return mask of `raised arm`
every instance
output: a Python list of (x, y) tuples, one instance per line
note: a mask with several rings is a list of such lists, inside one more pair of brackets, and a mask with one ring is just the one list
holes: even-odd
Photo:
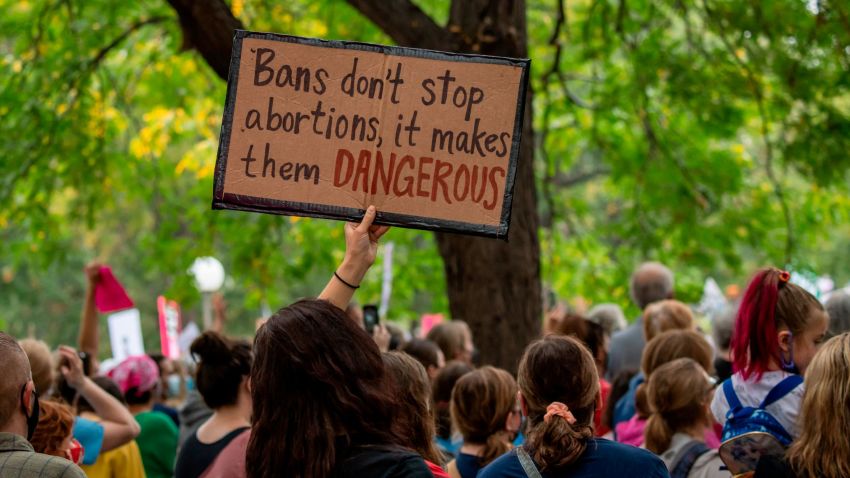
[(100, 279), (99, 272), (101, 265), (93, 262), (85, 267), (85, 272), (87, 279), (87, 286), (81, 318), (81, 322), (78, 340), (78, 346), (81, 351), (86, 353), (91, 357), (96, 358), (98, 353), (99, 336), (98, 317), (97, 311), (95, 305), (95, 288)]
[(60, 345), (59, 350), (61, 365), (60, 369), (69, 386), (73, 387), (92, 407), (95, 413), (100, 417), (104, 432), (103, 444), (101, 450), (106, 451), (116, 448), (134, 439), (140, 432), (140, 427), (133, 416), (123, 404), (102, 389), (83, 373), (83, 367), (81, 359), (73, 348)]
[(318, 298), (323, 300), (327, 300), (341, 309), (345, 310), (366, 273), (376, 259), (379, 238), (389, 230), (389, 226), (372, 226), (378, 210), (373, 206), (369, 206), (361, 223), (346, 223), (344, 227), (346, 244), (346, 252), (342, 263), (337, 269)]

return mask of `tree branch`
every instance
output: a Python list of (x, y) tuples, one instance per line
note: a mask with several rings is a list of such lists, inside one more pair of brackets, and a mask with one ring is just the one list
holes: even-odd
[(178, 15), (183, 35), (183, 42), (182, 49), (187, 50), (192, 49), (197, 50), (219, 77), (226, 80), (229, 72), (233, 33), (235, 29), (243, 28), (242, 22), (234, 17), (228, 5), (222, 0), (168, 0), (169, 4), (174, 8)]
[(432, 18), (410, 0), (346, 0), (349, 4), (374, 23), (398, 45), (438, 50), (452, 50), (450, 38), (446, 30), (434, 22)]

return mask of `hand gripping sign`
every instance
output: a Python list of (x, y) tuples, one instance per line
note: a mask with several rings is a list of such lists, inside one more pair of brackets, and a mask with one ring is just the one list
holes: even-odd
[(449, 53), (348, 42), (320, 40), (237, 30), (234, 39), (227, 95), (214, 182), (213, 208), (352, 220), (358, 220), (371, 203), (380, 211), (375, 223), (505, 238), (508, 232), (512, 194), (519, 152), (529, 60)]

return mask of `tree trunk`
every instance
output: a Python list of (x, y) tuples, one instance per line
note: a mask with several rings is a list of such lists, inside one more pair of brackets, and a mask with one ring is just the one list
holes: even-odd
[[(509, 242), (442, 233), (436, 235), (440, 252), (444, 260), (451, 313), (453, 318), (466, 320), (470, 325), (483, 362), (514, 371), (525, 346), (539, 336), (542, 322), (542, 295), (540, 282), (538, 227), (533, 161), (532, 95), (529, 89), (526, 97), (521, 147), (513, 199)], [(525, 1), (453, 0), (449, 29), (455, 34), (457, 51), (516, 57), (527, 57)]]
[[(520, 154), (514, 191), (509, 242), (443, 233), (436, 235), (439, 250), (444, 262), (452, 318), (466, 320), (471, 328), (483, 363), (514, 370), (525, 346), (540, 335), (542, 317), (538, 233), (539, 219), (537, 213), (533, 164), (532, 94), (529, 90), (526, 98)], [(399, 45), (413, 47), (514, 57), (527, 57), (525, 0), (453, 0), (448, 28), (440, 27), (410, 0), (347, 0), (351, 5), (376, 24)], [(223, 0), (168, 0), (179, 14), (187, 45), (196, 48), (221, 78), (227, 79), (227, 68), (222, 66), (230, 58), (230, 43), (222, 45), (222, 38), (232, 38), (233, 29), (242, 26), (229, 12)]]

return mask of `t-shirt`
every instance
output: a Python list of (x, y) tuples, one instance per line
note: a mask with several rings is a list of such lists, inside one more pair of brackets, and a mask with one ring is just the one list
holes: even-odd
[(426, 460), (424, 461), (432, 474), (433, 478), (451, 478), (450, 476), (443, 468), (436, 464)]
[(480, 464), (479, 457), (472, 455), (460, 452), (456, 457), (455, 461), (458, 471), (462, 478), (476, 478), (479, 471), (482, 468)]
[[(720, 458), (717, 450), (712, 449), (700, 455), (693, 463), (688, 474), (688, 478), (729, 478), (731, 475), (729, 471), (723, 470), (724, 464)], [(685, 434), (677, 433), (672, 436), (670, 447), (664, 452), (660, 454), (660, 458), (664, 461), (669, 470), (673, 470), (683, 458), (688, 446), (694, 442), (693, 438)]]
[(160, 412), (165, 414), (171, 418), (175, 425), (179, 427), (180, 423), (179, 415), (177, 409), (168, 406), (160, 403), (155, 403), (153, 407), (154, 411)]
[(81, 466), (82, 469), (89, 478), (145, 478), (145, 473), (139, 448), (135, 440), (133, 440), (117, 448), (102, 453), (94, 465), (85, 465)]
[(214, 461), (200, 478), (241, 478), (246, 476), (246, 458), (247, 446), (251, 436), (250, 429), (244, 429), (237, 437), (233, 438), (227, 446), (223, 448)]
[(82, 445), (84, 453), (82, 464), (86, 465), (90, 465), (95, 463), (100, 453), (103, 442), (104, 434), (104, 430), (103, 426), (95, 421), (77, 416), (74, 420), (72, 436)]
[(219, 453), (235, 438), (250, 428), (246, 427), (241, 427), (230, 432), (215, 442), (207, 444), (200, 441), (197, 436), (197, 432), (191, 435), (181, 447), (179, 456), (176, 463), (174, 474), (175, 478), (197, 478), (205, 472), (215, 460)]
[(141, 431), (136, 440), (141, 454), (144, 467), (147, 478), (169, 478), (173, 476), (174, 465), (177, 446), (178, 430), (170, 418), (163, 413), (152, 411), (138, 413), (135, 417), (140, 426)]
[[(783, 371), (765, 372), (758, 381), (753, 377), (745, 381), (740, 373), (735, 373), (731, 378), (734, 390), (739, 400), (744, 407), (757, 407), (775, 386), (791, 374)], [(766, 407), (766, 411), (772, 415), (785, 429), (795, 439), (800, 434), (800, 428), (797, 423), (804, 392), (804, 385), (801, 384), (779, 400)], [(723, 386), (718, 386), (711, 404), (711, 410), (718, 423), (722, 426), (726, 424), (726, 414), (730, 408), (725, 396)]]
[(352, 447), (343, 453), (344, 458), (338, 459), (330, 478), (434, 478), (432, 473), (421, 456), (400, 447), (385, 445), (368, 445)]
[[(599, 438), (589, 439), (586, 449), (580, 458), (570, 466), (556, 473), (550, 472), (542, 473), (543, 478), (593, 478), (614, 477), (669, 478), (667, 468), (659, 458), (646, 450), (625, 445)], [(525, 473), (514, 449), (503, 455), (480, 471), (477, 478), (528, 478)]]

